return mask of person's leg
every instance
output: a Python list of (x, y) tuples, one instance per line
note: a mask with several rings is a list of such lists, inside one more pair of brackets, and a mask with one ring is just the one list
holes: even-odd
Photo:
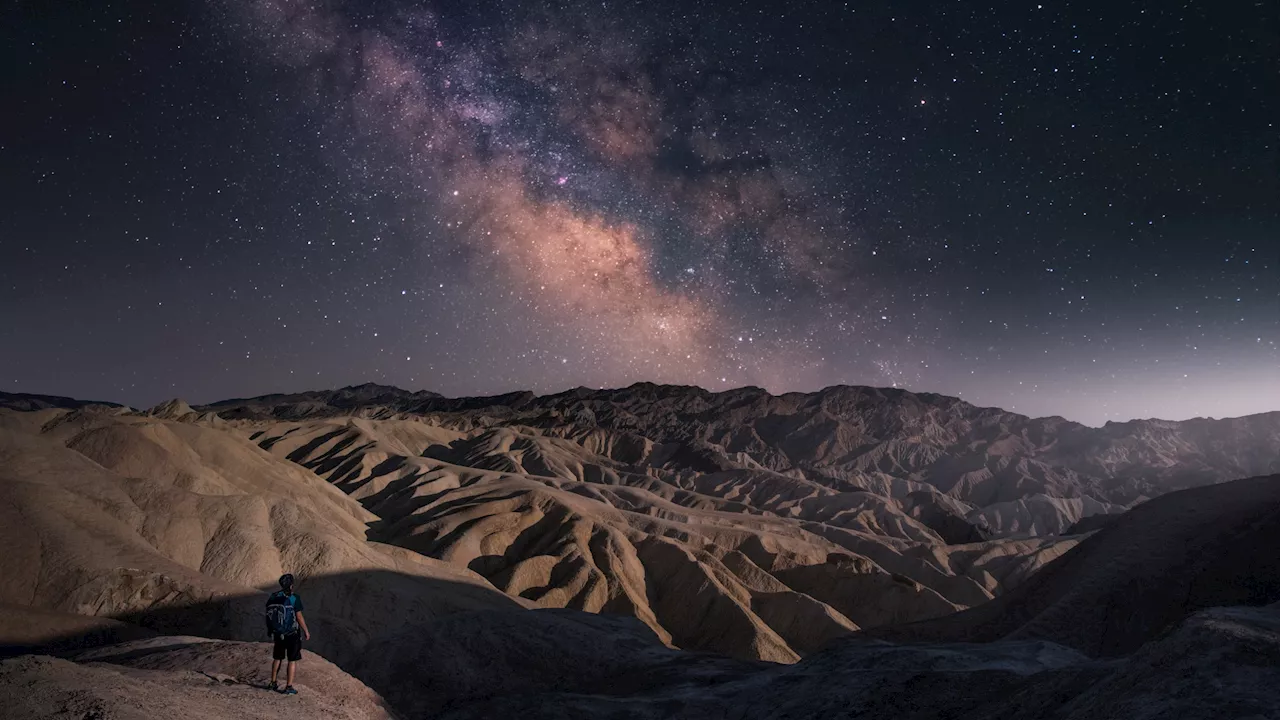
[(278, 688), (278, 678), (281, 662), (285, 660), (287, 655), (287, 649), (280, 636), (273, 637), (273, 645), (271, 677), (270, 683), (268, 687), (273, 690)]
[(288, 661), (286, 692), (290, 694), (297, 693), (293, 687), (297, 666), (301, 658), (301, 639), (300, 635), (294, 635), (289, 638), (287, 657)]

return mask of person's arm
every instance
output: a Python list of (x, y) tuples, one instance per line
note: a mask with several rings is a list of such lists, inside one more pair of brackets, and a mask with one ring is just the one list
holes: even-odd
[(296, 614), (300, 627), (303, 633), (303, 640), (310, 640), (310, 633), (302, 611), (298, 611)]

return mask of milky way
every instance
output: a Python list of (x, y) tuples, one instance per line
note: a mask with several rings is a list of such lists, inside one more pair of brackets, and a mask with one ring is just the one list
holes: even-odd
[(373, 381), (460, 395), (668, 381), (722, 389), (753, 383), (779, 393), (841, 383), (903, 386), (1035, 414), (1060, 414), (1087, 422), (1142, 416), (1230, 415), (1280, 408), (1280, 181), (1277, 177), (1277, 8), (1258, 5), (1218, 10), (1011, 3), (998, 9), (819, 3), (327, 2), (296, 0), (194, 0), (150, 6), (108, 2), (68, 15), (26, 4), (6, 12), (7, 104), (20, 109), (4, 119), (3, 214), (12, 220), (0, 266), (0, 389), (79, 395), (145, 405), (176, 394), (193, 401)]
[[(239, 33), (290, 69), (342, 148), (334, 163), (340, 174), (365, 165), (371, 156), (391, 165), (391, 179), (364, 181), (402, 205), (422, 205), (428, 223), (445, 229), (422, 240), (433, 257), (457, 244), (465, 250), (468, 286), (453, 303), (474, 302), (475, 288), (502, 288), (502, 315), (470, 329), (483, 335), (496, 324), (523, 331), (535, 357), (567, 346), (559, 371), (552, 365), (536, 384), (615, 383), (636, 379), (717, 386), (753, 383), (781, 389), (827, 364), (809, 341), (839, 316), (843, 334), (860, 333), (865, 313), (849, 299), (865, 300), (869, 283), (844, 266), (839, 250), (849, 232), (834, 216), (822, 227), (818, 219), (835, 212), (796, 181), (791, 189), (766, 149), (720, 137), (722, 121), (704, 109), (689, 137), (679, 137), (645, 68), (649, 55), (639, 39), (603, 20), (535, 12), (486, 43), (452, 37), (436, 14), (420, 8), (381, 17), (369, 27), (357, 27), (339, 9), (300, 0), (268, 0), (232, 8)], [(772, 280), (764, 307), (808, 297), (813, 315), (806, 320), (788, 312), (789, 328), (772, 327), (741, 311), (744, 275), (751, 294)], [(689, 154), (679, 172), (661, 167), (662, 152), (677, 143)], [(673, 281), (663, 281), (654, 254), (683, 257)], [(679, 57), (673, 73), (697, 74), (697, 57)]]

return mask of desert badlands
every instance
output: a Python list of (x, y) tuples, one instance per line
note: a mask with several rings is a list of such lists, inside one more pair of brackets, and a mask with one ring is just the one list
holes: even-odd
[[(54, 397), (0, 394), (0, 646), (0, 707), (12, 718), (489, 718), (1276, 718), (1280, 708), (1280, 412), (1227, 420), (1136, 421), (1091, 428), (1058, 418), (1031, 418), (938, 395), (858, 387), (774, 396), (750, 387), (717, 394), (696, 388), (639, 384), (623, 389), (456, 399), (374, 385), (190, 406), (177, 400), (146, 410)], [(284, 572), (296, 574), (311, 628), (294, 698), (265, 691), (271, 650), (263, 631), (262, 602)]]

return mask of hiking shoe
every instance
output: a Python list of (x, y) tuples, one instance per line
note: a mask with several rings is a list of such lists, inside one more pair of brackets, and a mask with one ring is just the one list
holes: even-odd
[(294, 687), (290, 685), (291, 686), (286, 686), (282, 692), (286, 695), (295, 695), (299, 693)]
[(266, 688), (272, 691), (279, 691), (279, 686), (277, 681), (271, 681)]

